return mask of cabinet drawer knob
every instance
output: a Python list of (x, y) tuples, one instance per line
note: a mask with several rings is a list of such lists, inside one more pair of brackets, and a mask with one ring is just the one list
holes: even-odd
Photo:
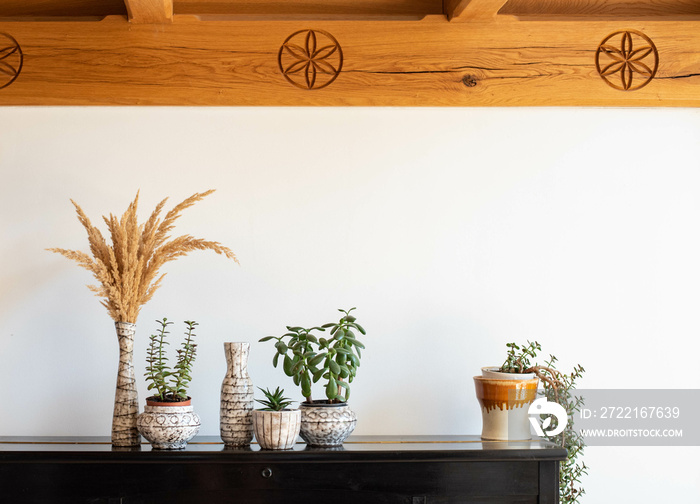
[(262, 477), (264, 478), (268, 478), (272, 477), (273, 472), (271, 468), (264, 468), (261, 473)]

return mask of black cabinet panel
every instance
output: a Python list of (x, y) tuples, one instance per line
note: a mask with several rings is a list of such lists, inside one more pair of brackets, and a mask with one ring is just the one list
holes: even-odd
[(481, 443), (476, 437), (372, 438), (352, 438), (342, 450), (310, 449), (301, 444), (288, 452), (269, 452), (257, 450), (229, 450), (212, 440), (201, 439), (179, 452), (153, 451), (148, 447), (132, 450), (113, 450), (108, 444), (84, 441), (78, 443), (0, 438), (0, 484), (4, 502), (36, 504), (232, 504), (237, 503), (264, 504), (440, 504), (447, 503), (494, 504), (557, 503), (557, 462), (565, 457), (565, 450), (545, 442), (519, 443)]

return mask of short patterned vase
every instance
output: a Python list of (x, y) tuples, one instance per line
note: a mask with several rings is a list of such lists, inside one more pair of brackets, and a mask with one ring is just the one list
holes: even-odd
[(253, 384), (248, 372), (247, 366), (250, 344), (245, 342), (225, 342), (224, 346), (227, 365), (227, 372), (221, 387), (220, 420), (220, 435), (226, 446), (245, 446), (250, 445), (254, 435), (252, 413), (254, 406), (254, 397)]
[(300, 434), (302, 438), (309, 446), (324, 447), (330, 447), (341, 446), (347, 437), (354, 431), (357, 421), (356, 415), (346, 403), (329, 404), (326, 400), (310, 403), (302, 402), (299, 408), (301, 412), (301, 427)]
[(527, 440), (531, 439), (530, 426), (528, 411), (530, 406), (536, 398), (539, 381), (537, 378), (531, 379), (510, 379), (488, 378), (481, 376), (475, 376), (474, 379), (477, 399), (481, 407), (482, 417), (482, 432), (481, 436), (482, 440), (504, 441)]
[(258, 443), (262, 449), (273, 450), (285, 450), (293, 448), (300, 431), (301, 421), (301, 411), (297, 409), (293, 410), (271, 411), (253, 410), (253, 424), (256, 438)]
[(189, 441), (198, 433), (201, 424), (199, 416), (193, 410), (191, 400), (174, 403), (152, 401), (149, 397), (143, 413), (138, 416), (137, 421), (138, 430), (151, 444), (154, 449), (169, 450), (175, 450), (184, 449)]

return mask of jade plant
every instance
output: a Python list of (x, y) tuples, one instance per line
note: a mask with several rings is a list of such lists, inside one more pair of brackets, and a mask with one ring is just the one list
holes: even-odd
[(283, 411), (294, 402), (291, 399), (284, 397), (284, 390), (277, 387), (273, 393), (268, 389), (263, 389), (259, 387), (258, 388), (264, 395), (266, 399), (256, 399), (255, 401), (265, 406), (259, 410), (263, 411)]
[[(559, 480), (560, 494), (560, 503), (565, 504), (576, 504), (585, 491), (581, 484), (581, 478), (587, 474), (588, 467), (578, 458), (583, 456), (585, 445), (582, 435), (573, 429), (574, 414), (580, 410), (584, 403), (583, 398), (573, 394), (576, 381), (583, 376), (584, 368), (580, 365), (576, 365), (570, 373), (563, 373), (556, 368), (557, 358), (552, 354), (543, 366), (536, 363), (537, 354), (541, 349), (541, 345), (537, 342), (527, 341), (525, 345), (518, 345), (514, 343), (507, 343), (508, 352), (506, 359), (499, 371), (509, 373), (534, 373), (543, 383), (544, 395), (548, 401), (559, 403), (566, 411), (568, 419), (567, 426), (561, 433), (554, 436), (549, 436), (549, 440), (555, 442), (567, 450), (567, 459), (561, 463)], [(551, 426), (553, 431), (557, 426), (557, 417), (551, 417), (553, 422)]]
[(194, 321), (185, 321), (186, 328), (185, 337), (181, 348), (177, 350), (177, 361), (172, 369), (167, 363), (168, 359), (166, 355), (165, 346), (170, 344), (167, 340), (168, 327), (174, 323), (164, 319), (155, 321), (161, 326), (155, 335), (151, 335), (146, 360), (147, 364), (145, 376), (148, 384), (148, 390), (154, 390), (152, 399), (161, 402), (180, 402), (188, 400), (187, 389), (191, 380), (192, 367), (196, 357), (196, 351), (197, 345), (193, 340), (195, 336), (194, 330), (198, 323)]
[[(365, 330), (351, 313), (355, 308), (347, 310), (339, 309), (344, 315), (336, 322), (328, 323), (318, 327), (305, 328), (298, 326), (286, 326), (287, 332), (281, 336), (265, 336), (260, 342), (275, 340), (275, 353), (272, 364), (277, 367), (281, 357), (283, 370), (287, 376), (292, 377), (294, 384), (300, 387), (306, 403), (312, 403), (312, 385), (323, 379), (325, 395), (329, 403), (339, 403), (346, 402), (350, 395), (350, 384), (354, 379), (360, 365), (361, 351), (365, 347), (357, 338), (357, 333), (365, 335)], [(313, 333), (322, 333), (329, 330), (328, 338)]]

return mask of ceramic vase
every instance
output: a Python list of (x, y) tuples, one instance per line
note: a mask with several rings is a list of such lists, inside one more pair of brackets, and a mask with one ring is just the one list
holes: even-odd
[(136, 424), (138, 412), (138, 394), (136, 386), (133, 362), (133, 346), (136, 326), (132, 323), (124, 322), (115, 322), (119, 346), (119, 362), (114, 404), (111, 441), (114, 446), (123, 447), (140, 446), (141, 439)]
[(194, 412), (190, 400), (173, 403), (165, 403), (148, 400), (143, 413), (138, 415), (137, 426), (139, 431), (152, 445), (154, 449), (173, 450), (184, 449), (189, 441), (198, 433), (201, 424), (199, 416)]
[(315, 401), (311, 404), (303, 402), (300, 404), (301, 416), (301, 427), (300, 434), (302, 438), (309, 446), (326, 447), (332, 447), (341, 446), (347, 437), (354, 431), (357, 421), (356, 415), (346, 403), (330, 404), (326, 401)]
[(496, 379), (476, 375), (474, 379), (477, 398), (481, 407), (482, 417), (482, 431), (481, 438), (485, 440), (504, 441), (527, 440), (531, 439), (530, 426), (528, 411), (529, 407), (536, 398), (539, 381), (537, 378), (531, 379)]
[(254, 430), (253, 425), (252, 413), (254, 406), (254, 397), (253, 384), (247, 368), (250, 344), (245, 342), (225, 342), (224, 347), (227, 365), (227, 372), (221, 387), (220, 420), (220, 435), (226, 446), (247, 446), (252, 442)]
[(258, 443), (262, 449), (275, 450), (285, 450), (293, 448), (300, 431), (301, 421), (301, 411), (297, 409), (293, 410), (271, 411), (253, 410), (253, 423), (255, 435)]

